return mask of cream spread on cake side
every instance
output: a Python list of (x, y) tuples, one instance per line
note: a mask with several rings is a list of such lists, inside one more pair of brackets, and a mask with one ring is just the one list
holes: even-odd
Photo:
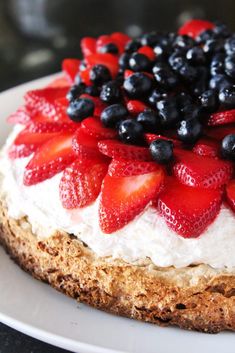
[(100, 230), (98, 222), (98, 199), (91, 205), (81, 209), (67, 210), (63, 208), (59, 198), (59, 185), (61, 173), (52, 178), (32, 186), (24, 186), (22, 181), (24, 168), (30, 158), (17, 159), (13, 161), (8, 159), (6, 150), (19, 128), (18, 126), (8, 139), (7, 143), (1, 155), (0, 164), (0, 170), (3, 175), (3, 190), (6, 199), (10, 217), (17, 219), (27, 216), (36, 235), (41, 238), (50, 236), (56, 230), (62, 230), (75, 235), (84, 242), (99, 256), (111, 256), (115, 258), (121, 258), (129, 262), (149, 258), (158, 266), (164, 267), (168, 266), (183, 267), (191, 264), (204, 263), (217, 268), (226, 267), (230, 268), (235, 266), (235, 218), (232, 212), (224, 205), (216, 219), (199, 238), (183, 239), (168, 227), (163, 218), (158, 215), (156, 210), (150, 205), (146, 207), (145, 211), (122, 229), (112, 234), (105, 234)]

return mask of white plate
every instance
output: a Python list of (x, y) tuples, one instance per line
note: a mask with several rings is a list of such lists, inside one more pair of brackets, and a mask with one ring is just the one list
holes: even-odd
[[(235, 348), (235, 334), (227, 332), (215, 335), (211, 335), (185, 331), (175, 328), (160, 328), (154, 325), (147, 324), (124, 318), (116, 317), (81, 304), (59, 293), (47, 285), (36, 280), (24, 272), (8, 258), (4, 251), (0, 248), (0, 321), (16, 329), (41, 340), (77, 353), (168, 353), (177, 352), (186, 353), (213, 352), (233, 353)], [(0, 94), (1, 121), (0, 136), (0, 144), (4, 142), (6, 136), (10, 129), (5, 123), (5, 119), (9, 113), (13, 112), (22, 101), (23, 94), (28, 90), (45, 85), (49, 79), (45, 78), (16, 87)]]

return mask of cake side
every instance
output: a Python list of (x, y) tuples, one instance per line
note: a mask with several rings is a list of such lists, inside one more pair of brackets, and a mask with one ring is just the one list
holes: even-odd
[(164, 268), (155, 267), (150, 261), (143, 265), (125, 263), (124, 261), (98, 257), (92, 251), (78, 240), (66, 233), (58, 232), (43, 241), (38, 241), (33, 233), (27, 219), (15, 220), (8, 217), (6, 207), (2, 201), (0, 215), (0, 242), (15, 261), (24, 269), (38, 279), (47, 282), (58, 290), (80, 301), (100, 309), (120, 315), (162, 325), (176, 325), (182, 328), (214, 333), (223, 330), (235, 330), (235, 273), (224, 270), (217, 270), (205, 265), (200, 265), (176, 269), (172, 267)]

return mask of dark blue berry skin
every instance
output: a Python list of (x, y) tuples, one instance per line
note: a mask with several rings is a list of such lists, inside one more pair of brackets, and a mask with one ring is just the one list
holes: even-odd
[(197, 73), (196, 78), (193, 82), (193, 85), (190, 85), (192, 94), (193, 95), (197, 97), (203, 93), (208, 87), (208, 81), (209, 77), (208, 70), (205, 66), (197, 66), (196, 69)]
[(149, 147), (151, 155), (154, 161), (155, 161), (160, 164), (166, 164), (173, 160), (173, 143), (170, 141), (165, 140), (161, 139), (157, 139), (153, 141), (152, 141)]
[(224, 47), (224, 42), (216, 39), (210, 39), (206, 41), (203, 47), (203, 50), (206, 55), (213, 55), (211, 54), (219, 52), (223, 51)]
[(160, 88), (155, 88), (157, 89), (153, 89), (149, 95), (148, 99), (148, 103), (153, 107), (156, 107), (157, 102), (167, 96), (167, 93), (166, 92), (161, 90)]
[(213, 30), (209, 29), (204, 31), (200, 34), (200, 35), (196, 37), (196, 42), (202, 44), (200, 43), (204, 43), (208, 40), (213, 39), (217, 36), (216, 35)]
[(202, 111), (206, 112), (211, 113), (215, 112), (218, 108), (219, 106), (218, 95), (216, 91), (212, 90), (208, 90), (204, 92), (203, 92), (199, 98), (200, 106), (201, 104)]
[(66, 96), (67, 100), (70, 102), (75, 99), (78, 98), (79, 98), (80, 95), (85, 92), (86, 87), (85, 84), (81, 83), (80, 85), (73, 85), (68, 92)]
[(119, 53), (119, 49), (118, 49), (117, 45), (116, 45), (113, 43), (109, 43), (105, 45), (100, 48), (99, 49), (99, 53), (104, 53), (117, 54)]
[(160, 86), (161, 87), (167, 89), (173, 88), (177, 86), (179, 82), (178, 78), (173, 71), (172, 71), (168, 68), (165, 68), (161, 69), (156, 72), (154, 72), (154, 75), (155, 79)]
[(230, 87), (221, 89), (219, 92), (219, 99), (220, 103), (224, 108), (228, 108), (230, 109), (235, 108), (235, 87), (233, 86)]
[(143, 54), (139, 53), (136, 53), (132, 54), (129, 61), (129, 65), (130, 69), (136, 72), (141, 71), (147, 71), (149, 70), (151, 66), (151, 62), (147, 56)]
[(135, 73), (124, 80), (124, 86), (123, 84), (124, 89), (129, 97), (134, 98), (140, 98), (147, 95), (150, 91), (152, 87), (152, 81), (148, 76), (143, 73)]
[(120, 68), (124, 70), (129, 69), (129, 66), (130, 54), (126, 53), (124, 53), (120, 56), (119, 60), (119, 64)]
[(121, 97), (121, 92), (119, 84), (115, 81), (110, 81), (108, 82), (102, 86), (100, 94), (100, 98), (103, 102), (112, 104), (117, 102), (120, 101)]
[(180, 111), (183, 119), (184, 120), (194, 119), (199, 117), (200, 113), (200, 107), (197, 105), (193, 103), (189, 104), (187, 104), (182, 107)]
[(195, 64), (201, 64), (205, 63), (206, 59), (205, 55), (202, 48), (198, 46), (191, 48), (187, 51), (186, 56), (187, 59), (190, 63)]
[(212, 90), (213, 89), (219, 90), (223, 88), (229, 87), (231, 86), (231, 82), (227, 76), (220, 74), (221, 75), (216, 75), (211, 78), (209, 82), (209, 86)]
[(93, 115), (94, 111), (94, 105), (93, 101), (87, 98), (80, 98), (72, 101), (71, 101), (67, 110), (67, 113), (70, 119), (76, 122), (79, 122), (88, 117)]
[(182, 92), (180, 93), (176, 96), (178, 106), (180, 109), (190, 105), (193, 103), (193, 99), (192, 98), (188, 93)]
[(193, 47), (195, 43), (193, 39), (191, 37), (184, 35), (178, 35), (175, 39), (173, 45), (175, 49), (177, 49), (181, 50), (186, 51), (192, 47)]
[(125, 52), (129, 54), (130, 54), (137, 51), (141, 46), (141, 44), (139, 40), (131, 40), (133, 41), (129, 41), (126, 45), (125, 48)]
[(145, 110), (145, 111), (140, 113), (137, 117), (136, 119), (143, 127), (145, 132), (154, 133), (155, 133), (158, 131), (159, 131), (160, 124), (159, 123), (159, 118), (156, 112), (155, 112), (151, 110)]
[(85, 89), (85, 93), (95, 97), (98, 97), (100, 94), (100, 89), (96, 86), (87, 86)]
[(126, 108), (121, 104), (114, 104), (107, 107), (102, 111), (101, 116), (101, 121), (105, 127), (111, 128), (115, 128), (120, 121), (124, 119), (128, 116), (128, 112)]
[(225, 54), (223, 53), (216, 53), (212, 58), (210, 66), (210, 72), (212, 76), (214, 76), (220, 74), (224, 74), (224, 66)]
[(232, 36), (226, 40), (224, 47), (227, 54), (227, 55), (231, 55), (235, 54), (235, 34), (232, 35), (234, 36)]
[(169, 44), (167, 43), (160, 43), (158, 44), (154, 47), (154, 51), (158, 59), (161, 57), (166, 57), (170, 54), (171, 50), (171, 48)]
[(197, 78), (197, 70), (192, 66), (187, 63), (185, 63), (185, 64), (181, 66), (179, 70), (177, 72), (179, 73), (183, 80), (187, 81), (192, 82)]
[(177, 104), (177, 100), (173, 97), (169, 97), (157, 102), (157, 107), (161, 125), (163, 127), (169, 128), (170, 127), (174, 127), (177, 122), (179, 121), (180, 117), (179, 110)]
[(181, 55), (177, 53), (173, 53), (169, 58), (168, 60), (170, 65), (172, 69), (178, 72), (182, 66), (186, 64), (187, 62), (184, 56)]
[(94, 65), (90, 71), (90, 79), (94, 84), (99, 86), (106, 82), (111, 80), (111, 75), (109, 70), (106, 66), (102, 65), (98, 64), (100, 65)]
[(188, 144), (192, 144), (196, 142), (200, 137), (202, 134), (202, 126), (200, 122), (197, 119), (193, 118), (192, 119), (184, 120), (181, 121), (177, 129), (177, 135), (179, 139), (183, 142)]
[(227, 26), (223, 23), (221, 23), (217, 22), (215, 27), (213, 30), (213, 34), (214, 32), (216, 36), (220, 38), (227, 38), (231, 34)]
[(161, 39), (161, 35), (159, 33), (151, 32), (153, 33), (148, 33), (143, 35), (141, 38), (141, 45), (143, 46), (147, 46), (154, 47)]
[(144, 130), (141, 124), (135, 120), (133, 119), (128, 119), (123, 121), (119, 124), (118, 131), (118, 135), (120, 140), (125, 143), (130, 144), (135, 144), (139, 145), (143, 144), (144, 140)]
[(235, 53), (234, 55), (230, 55), (225, 58), (225, 72), (227, 75), (233, 79), (235, 79)]
[(230, 134), (226, 136), (225, 136), (223, 140), (222, 139), (221, 149), (221, 153), (223, 158), (228, 159), (234, 161), (235, 161), (235, 134)]

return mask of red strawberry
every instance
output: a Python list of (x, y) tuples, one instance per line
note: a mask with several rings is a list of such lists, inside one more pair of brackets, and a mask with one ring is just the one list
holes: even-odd
[(198, 237), (213, 221), (219, 212), (221, 204), (221, 192), (218, 190), (214, 190), (195, 188), (190, 187), (182, 184), (172, 177), (169, 177), (164, 190), (160, 194), (157, 203), (157, 209), (161, 216), (163, 216), (169, 227), (183, 237), (186, 238)]
[(112, 33), (110, 37), (111, 37), (112, 41), (119, 46), (119, 51), (122, 52), (123, 52), (126, 45), (131, 39), (129, 36), (124, 33), (120, 32), (116, 32)]
[(220, 146), (219, 145), (217, 141), (209, 138), (201, 138), (194, 146), (192, 151), (197, 154), (202, 156), (213, 157), (218, 157), (219, 155)]
[(109, 166), (108, 173), (110, 176), (120, 177), (124, 177), (137, 175), (146, 174), (157, 171), (162, 168), (157, 163), (153, 162), (147, 162), (135, 160), (113, 159), (110, 164)]
[(76, 59), (72, 59), (69, 58), (65, 59), (64, 59), (62, 63), (62, 68), (64, 72), (68, 78), (68, 79), (71, 84), (73, 83), (76, 76), (79, 70), (80, 60)]
[(87, 69), (80, 71), (79, 75), (81, 78), (82, 82), (89, 86), (92, 84), (90, 80), (90, 68), (87, 68)]
[(31, 133), (48, 133), (63, 132), (61, 131), (68, 132), (74, 132), (78, 128), (80, 124), (72, 122), (48, 122), (34, 121), (27, 125), (27, 131)]
[(56, 88), (68, 87), (68, 86), (70, 82), (65, 75), (61, 75), (61, 76), (55, 79), (48, 85), (47, 86), (47, 87)]
[(234, 212), (235, 212), (235, 179), (231, 180), (230, 180), (226, 186), (226, 198), (229, 205)]
[(138, 53), (144, 54), (146, 56), (152, 61), (153, 60), (157, 57), (156, 56), (152, 48), (148, 46), (142, 46), (142, 47), (138, 49)]
[(212, 126), (228, 124), (233, 123), (235, 122), (235, 109), (231, 109), (233, 110), (230, 110), (218, 112), (211, 114), (211, 115), (208, 121), (208, 126)]
[(134, 71), (127, 69), (124, 71), (124, 79), (126, 79), (132, 75), (133, 73), (134, 75)]
[(32, 158), (27, 165), (25, 169), (23, 183), (28, 186), (35, 184), (52, 177), (66, 168), (70, 164), (75, 160), (76, 156), (72, 149), (72, 141), (73, 133), (62, 133), (57, 136), (51, 139), (45, 143), (37, 150)]
[(22, 158), (27, 157), (33, 153), (39, 147), (37, 146), (32, 144), (24, 145), (25, 144), (18, 145), (12, 144), (14, 145), (11, 145), (8, 151), (8, 155), (10, 159)]
[(105, 66), (110, 70), (110, 74), (111, 72), (113, 79), (117, 75), (119, 67), (118, 63), (118, 59), (117, 56), (107, 53), (103, 54), (99, 53), (91, 55), (90, 55), (85, 58), (85, 61), (87, 65), (91, 67), (97, 64), (100, 64)]
[(112, 140), (104, 140), (98, 142), (98, 147), (101, 152), (105, 155), (116, 159), (121, 158), (130, 160), (134, 160), (151, 161), (151, 156), (148, 148), (139, 146), (131, 145), (124, 144), (118, 141)]
[(84, 37), (83, 39), (82, 37), (81, 43), (80, 43), (83, 56), (85, 56), (85, 57), (96, 53), (96, 39), (95, 39), (91, 37)]
[(144, 110), (149, 108), (146, 104), (138, 100), (130, 100), (128, 101), (127, 101), (126, 105), (128, 110), (130, 114), (134, 114), (135, 115), (140, 113), (144, 111)]
[(102, 182), (107, 172), (107, 164), (98, 159), (88, 160), (79, 160), (81, 159), (75, 161), (68, 167), (64, 171), (59, 185), (60, 197), (63, 207), (69, 209), (87, 206), (88, 205), (95, 201), (100, 192)]
[(98, 139), (85, 133), (83, 129), (81, 128), (76, 131), (76, 132), (73, 138), (72, 143), (72, 147), (77, 157), (82, 158), (96, 158), (102, 156), (98, 148)]
[(235, 134), (235, 127), (233, 126), (219, 126), (217, 127), (209, 128), (205, 130), (206, 135), (217, 140), (221, 140), (226, 136), (229, 134)]
[(87, 134), (92, 136), (98, 139), (111, 139), (116, 137), (117, 136), (117, 132), (115, 130), (107, 128), (104, 127), (99, 119), (91, 117), (84, 119), (81, 124), (81, 127), (83, 131)]
[(179, 147), (183, 146), (182, 145), (182, 143), (178, 140), (171, 138), (165, 137), (167, 136), (152, 134), (153, 133), (149, 133), (145, 134), (145, 136), (146, 141), (150, 144), (153, 141), (157, 139), (160, 139), (169, 141), (173, 142), (174, 146)]
[(96, 43), (96, 52), (98, 52), (99, 53), (103, 46), (108, 45), (106, 44), (112, 43), (112, 39), (110, 35), (102, 35), (98, 37)]
[(199, 35), (204, 31), (210, 29), (212, 29), (216, 26), (211, 22), (203, 20), (194, 19), (187, 21), (178, 31), (178, 33), (181, 35), (187, 35), (191, 37), (195, 38)]
[(95, 105), (94, 114), (94, 116), (99, 117), (100, 117), (100, 116), (102, 112), (107, 106), (104, 102), (103, 103), (99, 97), (95, 97), (91, 96), (88, 94), (83, 94), (79, 97), (82, 98), (87, 98), (91, 100), (92, 100)]
[(140, 214), (149, 203), (156, 198), (161, 188), (164, 181), (164, 174), (163, 169), (160, 168), (156, 171), (145, 174), (123, 177), (111, 177), (110, 175), (106, 175), (103, 182), (100, 201), (99, 214), (100, 227), (104, 233), (111, 233), (123, 227), (132, 220), (139, 214)]
[(26, 107), (22, 106), (23, 107), (18, 108), (16, 112), (12, 113), (7, 119), (7, 122), (11, 124), (23, 124), (23, 125), (28, 123), (29, 122), (30, 122), (32, 114), (28, 111)]
[(193, 153), (189, 151), (177, 149), (175, 151), (176, 161), (173, 168), (173, 171), (175, 175), (182, 183), (193, 187), (208, 188), (212, 189), (217, 188), (227, 183), (230, 178), (232, 177), (233, 169), (232, 163), (225, 161), (208, 157), (200, 156)]

